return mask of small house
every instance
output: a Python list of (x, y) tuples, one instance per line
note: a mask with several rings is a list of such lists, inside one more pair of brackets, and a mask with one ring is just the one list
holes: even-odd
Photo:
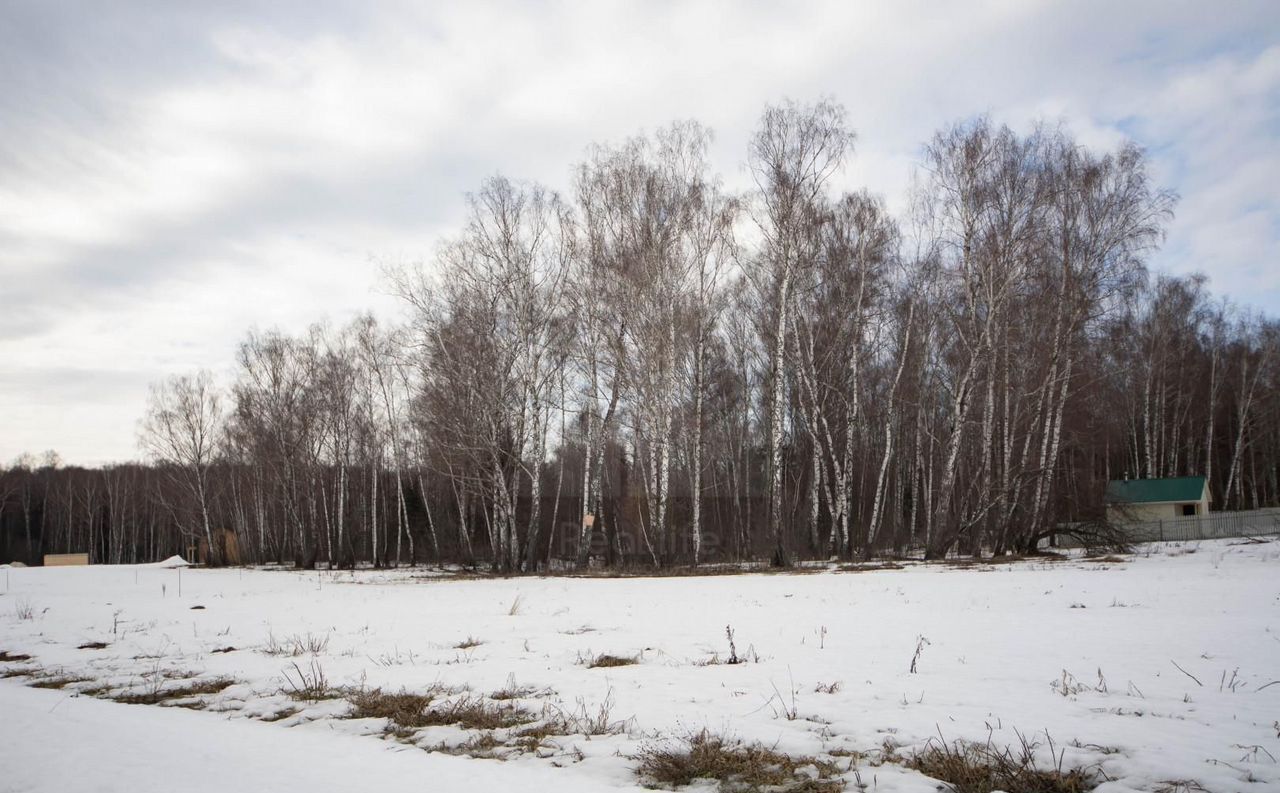
[(1210, 496), (1206, 478), (1201, 476), (1152, 479), (1114, 480), (1108, 483), (1105, 500), (1108, 522), (1118, 524), (1163, 520), (1208, 515)]

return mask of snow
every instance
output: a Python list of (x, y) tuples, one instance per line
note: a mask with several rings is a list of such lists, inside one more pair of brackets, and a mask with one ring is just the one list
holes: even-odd
[[(393, 790), (429, 780), (435, 789), (586, 789), (636, 789), (629, 756), (656, 737), (686, 734), (705, 727), (805, 755), (847, 749), (867, 753), (856, 774), (877, 790), (933, 792), (936, 783), (895, 763), (874, 764), (886, 739), (906, 755), (939, 737), (1017, 745), (1020, 734), (1065, 753), (1065, 764), (1093, 767), (1107, 775), (1101, 793), (1155, 789), (1168, 780), (1195, 780), (1210, 791), (1280, 790), (1280, 682), (1280, 620), (1280, 543), (1214, 542), (1153, 546), (1120, 562), (1078, 560), (956, 567), (918, 564), (895, 570), (657, 578), (460, 578), (422, 570), (336, 572), (176, 569), (147, 566), (36, 568), (7, 571), (8, 588), (0, 597), (0, 651), (32, 655), (31, 661), (0, 662), (0, 673), (20, 668), (85, 679), (54, 692), (25, 688), (25, 676), (0, 680), (0, 791), (121, 790), (226, 789), (316, 790), (355, 786)], [(438, 683), (485, 695), (514, 681), (537, 689), (524, 706), (594, 711), (603, 703), (629, 728), (621, 735), (556, 737), (543, 756), (512, 754), (506, 762), (459, 757), (381, 738), (379, 721), (347, 719), (345, 701), (295, 702), (281, 691), (315, 662), (334, 686), (421, 690)], [(203, 699), (206, 710), (115, 703), (76, 693), (107, 684), (115, 691), (142, 690), (167, 674), (175, 679), (228, 676), (239, 682)], [(418, 736), (418, 745), (458, 744), (469, 735), (458, 727), (427, 727)], [(589, 670), (581, 661), (598, 653), (640, 656), (635, 666)], [(742, 665), (705, 664), (728, 656), (725, 628), (731, 624)], [(298, 656), (275, 654), (296, 644), (310, 645)], [(468, 650), (455, 647), (470, 637), (483, 643)], [(77, 649), (88, 642), (107, 642), (105, 649)], [(94, 786), (76, 782), (90, 768)], [(917, 674), (908, 670), (919, 645)], [(814, 689), (839, 682), (834, 694)]]
[(139, 565), (139, 567), (150, 567), (166, 569), (182, 568), (189, 567), (190, 563), (185, 560), (181, 555), (175, 555), (161, 561), (147, 565)]
[(87, 697), (10, 685), (0, 686), (0, 713), (4, 713), (5, 761), (0, 791), (96, 791), (100, 793), (229, 793), (233, 791), (293, 791), (374, 790), (385, 793), (431, 790), (561, 790), (571, 793), (601, 790), (601, 786), (547, 768), (525, 768), (409, 749), (392, 743), (354, 739), (323, 728), (289, 730), (252, 720), (220, 718), (183, 709), (120, 705)]

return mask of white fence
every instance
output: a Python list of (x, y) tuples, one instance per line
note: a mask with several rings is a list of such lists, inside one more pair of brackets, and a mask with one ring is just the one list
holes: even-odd
[(1178, 541), (1248, 537), (1271, 535), (1280, 535), (1280, 508), (1230, 512), (1216, 512), (1201, 516), (1184, 517), (1124, 524), (1123, 527), (1133, 542)]

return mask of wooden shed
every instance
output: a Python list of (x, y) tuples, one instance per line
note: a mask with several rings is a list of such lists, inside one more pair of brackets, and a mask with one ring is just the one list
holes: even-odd
[(1206, 478), (1202, 476), (1150, 479), (1114, 480), (1108, 483), (1106, 494), (1107, 521), (1118, 524), (1153, 521), (1208, 515), (1211, 500)]

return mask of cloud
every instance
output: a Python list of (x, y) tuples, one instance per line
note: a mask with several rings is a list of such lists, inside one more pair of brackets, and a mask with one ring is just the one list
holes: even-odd
[(1184, 197), (1157, 265), (1177, 272), (1206, 271), (1219, 291), (1272, 312), (1280, 308), (1280, 209), (1277, 205), (1280, 62), (1276, 17), (1268, 2), (1233, 4), (1230, 9), (1164, 3), (811, 3), (485, 3), (449, 4), (279, 3), (78, 5), (18, 1), (0, 10), (0, 241), (0, 392), (0, 460), (30, 448), (57, 447), (72, 462), (133, 458), (133, 430), (150, 379), (203, 366), (228, 371), (236, 342), (250, 325), (298, 330), (326, 315), (338, 321), (368, 307), (391, 314), (395, 305), (378, 290), (377, 261), (425, 258), (462, 217), (462, 194), (496, 171), (569, 189), (569, 169), (592, 142), (615, 140), (678, 118), (697, 118), (718, 132), (711, 158), (732, 189), (746, 186), (742, 165), (746, 141), (764, 102), (831, 95), (846, 105), (860, 140), (841, 187), (869, 187), (900, 208), (921, 144), (942, 125), (982, 112), (1022, 130), (1042, 119), (1061, 120), (1089, 147), (1109, 148), (1130, 135), (1149, 148), (1157, 178)]

